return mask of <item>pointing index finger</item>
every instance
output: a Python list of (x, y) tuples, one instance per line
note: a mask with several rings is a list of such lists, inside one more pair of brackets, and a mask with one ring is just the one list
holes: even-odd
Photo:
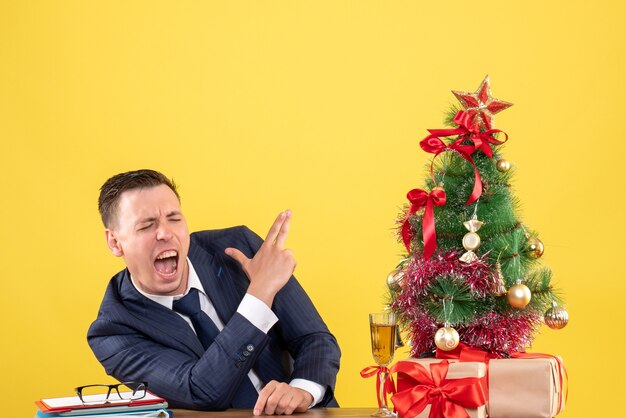
[(285, 220), (287, 217), (286, 212), (281, 212), (276, 219), (272, 225), (266, 237), (265, 242), (272, 245), (275, 241)]
[(276, 244), (278, 248), (282, 250), (284, 246), (287, 239), (290, 228), (291, 216), (291, 210), (285, 211), (285, 218), (283, 223), (278, 233), (276, 240)]

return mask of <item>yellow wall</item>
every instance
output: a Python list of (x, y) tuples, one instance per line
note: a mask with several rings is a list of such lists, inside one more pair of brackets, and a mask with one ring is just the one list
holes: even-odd
[(505, 155), (517, 168), (516, 192), (522, 203), (522, 219), (539, 233), (546, 246), (545, 260), (567, 297), (571, 324), (560, 333), (544, 328), (533, 349), (564, 356), (571, 380), (567, 417), (613, 416), (621, 385), (612, 384), (626, 369), (617, 359), (624, 337), (624, 190), (625, 38), (623, 2), (613, 1), (309, 1), (257, 2), (73, 1), (0, 2), (0, 176), (3, 194), (0, 210), (1, 303), (0, 388), (6, 417), (31, 417), (35, 412), (34, 399), (66, 395), (77, 385), (108, 380), (86, 344), (85, 333), (96, 312), (108, 279), (123, 266), (107, 252), (96, 208), (98, 188), (108, 176), (124, 170), (151, 167), (172, 175), (181, 187), (184, 208), (192, 229), (212, 228), (244, 223), (263, 234), (279, 209), (293, 208), (294, 218), (290, 240), (300, 262), (296, 273), (340, 341), (344, 355), (336, 393), (344, 407), (374, 406), (374, 380), (363, 381), (357, 372), (371, 362), (366, 313), (382, 308), (386, 274), (396, 265), (401, 249), (390, 233), (407, 190), (422, 184), (427, 156), (417, 147), (427, 128), (442, 127), (443, 112), (455, 101), (449, 90), (474, 90), (488, 72), (495, 97), (516, 103), (495, 120), (511, 136)]

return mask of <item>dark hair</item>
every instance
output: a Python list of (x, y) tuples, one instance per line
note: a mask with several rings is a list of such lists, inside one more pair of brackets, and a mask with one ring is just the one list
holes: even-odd
[(180, 197), (174, 182), (161, 173), (153, 170), (143, 169), (141, 170), (131, 171), (118, 174), (108, 179), (100, 189), (100, 193), (98, 201), (98, 207), (103, 224), (108, 228), (115, 219), (117, 212), (117, 208), (120, 197), (125, 191), (136, 189), (155, 187), (161, 185), (166, 185), (172, 190), (180, 202)]

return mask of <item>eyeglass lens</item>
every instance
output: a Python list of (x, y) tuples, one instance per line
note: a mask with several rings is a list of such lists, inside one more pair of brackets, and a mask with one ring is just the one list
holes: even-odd
[(129, 382), (115, 385), (91, 385), (82, 387), (80, 391), (81, 398), (84, 403), (100, 403), (106, 401), (110, 402), (136, 400), (143, 398), (146, 394), (146, 386), (142, 383), (138, 383)]

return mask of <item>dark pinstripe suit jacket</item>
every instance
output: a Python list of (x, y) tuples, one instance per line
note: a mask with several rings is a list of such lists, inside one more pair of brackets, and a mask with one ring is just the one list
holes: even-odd
[[(225, 327), (206, 351), (188, 325), (178, 314), (143, 296), (132, 286), (127, 268), (112, 278), (107, 289), (97, 317), (88, 331), (87, 339), (95, 355), (109, 374), (121, 381), (147, 381), (150, 390), (167, 399), (172, 407), (194, 409), (221, 410), (230, 407), (232, 397), (252, 366), (264, 383), (274, 380), (287, 382), (295, 378), (309, 379), (327, 387), (326, 395), (318, 406), (337, 406), (333, 393), (340, 360), (340, 351), (337, 343), (299, 283), (292, 277), (276, 296), (272, 309), (280, 320), (266, 335), (235, 311), (249, 286), (247, 277), (237, 262), (224, 254), (225, 247), (236, 247), (251, 258), (262, 243), (262, 239), (244, 226), (231, 228), (193, 233), (188, 256)], [(242, 355), (249, 344), (255, 349), (246, 356)], [(292, 365), (288, 360), (287, 352), (293, 360)]]

